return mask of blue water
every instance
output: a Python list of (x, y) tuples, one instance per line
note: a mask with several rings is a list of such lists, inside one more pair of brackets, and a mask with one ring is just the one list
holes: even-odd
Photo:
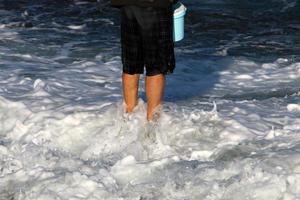
[[(120, 53), (120, 20), (119, 9), (109, 7), (109, 1), (59, 1), (37, 0), (32, 1), (0, 0), (0, 199), (39, 199), (43, 200), (52, 199), (211, 199), (275, 199), (294, 200), (300, 197), (300, 151), (300, 2), (295, 0), (262, 0), (258, 1), (236, 0), (182, 0), (188, 9), (185, 20), (185, 39), (175, 44), (176, 66), (174, 73), (167, 76), (162, 117), (156, 127), (146, 127), (145, 120), (146, 97), (144, 87), (144, 75), (141, 76), (139, 90), (139, 104), (134, 114), (125, 119), (122, 113), (122, 86), (121, 81), (122, 67)], [(145, 136), (149, 133), (156, 136), (156, 142), (149, 142)]]

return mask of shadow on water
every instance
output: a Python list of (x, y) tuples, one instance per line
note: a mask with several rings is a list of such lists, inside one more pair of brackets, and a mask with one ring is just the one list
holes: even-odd
[(189, 99), (195, 97), (202, 97), (206, 95), (215, 84), (219, 82), (219, 72), (224, 70), (231, 65), (231, 60), (223, 57), (217, 56), (206, 56), (208, 57), (199, 56), (197, 60), (193, 58), (187, 60), (179, 58), (177, 64), (176, 73), (168, 77), (166, 85), (165, 94), (165, 99), (168, 101), (180, 101)]

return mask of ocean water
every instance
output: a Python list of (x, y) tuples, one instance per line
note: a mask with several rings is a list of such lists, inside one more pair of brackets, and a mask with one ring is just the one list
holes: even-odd
[(86, 1), (12, 0), (0, 0), (0, 200), (7, 200), (206, 200), (300, 200), (300, 2), (295, 0), (262, 0), (258, 1), (236, 0), (183, 0), (188, 9), (186, 17), (185, 40), (176, 43), (176, 67), (174, 74), (167, 76), (166, 88), (161, 116), (156, 124), (147, 124), (146, 119), (146, 97), (144, 87), (144, 75), (141, 75), (139, 90), (139, 103), (132, 114), (126, 116), (122, 106), (120, 43), (120, 23), (118, 9), (109, 8), (109, 1), (90, 2)]

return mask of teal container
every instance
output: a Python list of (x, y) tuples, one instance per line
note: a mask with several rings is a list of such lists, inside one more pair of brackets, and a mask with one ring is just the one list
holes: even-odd
[(174, 19), (173, 26), (173, 40), (176, 42), (182, 40), (184, 37), (184, 17), (186, 13), (186, 8), (182, 3), (178, 2), (178, 3), (174, 5), (173, 10), (174, 10), (173, 19)]

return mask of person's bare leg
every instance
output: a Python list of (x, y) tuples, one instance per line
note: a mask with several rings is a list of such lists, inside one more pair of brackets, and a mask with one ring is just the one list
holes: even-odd
[(164, 91), (165, 81), (165, 75), (161, 74), (157, 74), (159, 75), (150, 76), (146, 76), (145, 87), (146, 87), (147, 105), (147, 120), (150, 121), (153, 119), (153, 115), (155, 111), (155, 107), (156, 108), (161, 105), (162, 100)]
[(138, 74), (131, 75), (126, 73), (124, 73), (122, 74), (123, 92), (123, 96), (126, 106), (126, 112), (128, 113), (132, 112), (136, 105), (137, 105), (138, 97), (138, 93), (139, 79), (140, 75)]

